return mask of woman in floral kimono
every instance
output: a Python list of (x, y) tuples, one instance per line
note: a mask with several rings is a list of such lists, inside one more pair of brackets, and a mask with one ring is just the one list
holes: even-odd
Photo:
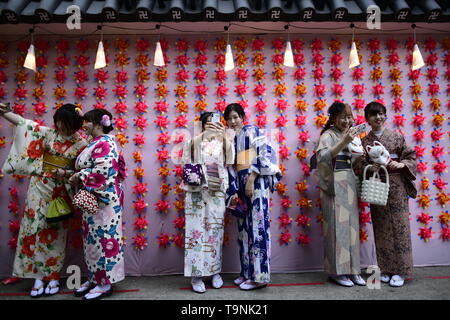
[(352, 156), (347, 147), (357, 134), (351, 127), (354, 121), (351, 106), (338, 102), (334, 102), (328, 110), (329, 119), (320, 136), (316, 152), (317, 162), (317, 169), (316, 174), (319, 183), (321, 203), (324, 221), (323, 225), (324, 243), (324, 269), (331, 279), (342, 286), (351, 287), (355, 283), (359, 285), (365, 285), (365, 281), (360, 275), (359, 214), (356, 184), (356, 178), (351, 166)]
[[(189, 180), (183, 182), (183, 186), (186, 191), (185, 204), (185, 219), (186, 223), (185, 238), (185, 259), (184, 276), (192, 277), (191, 282), (193, 290), (198, 293), (202, 293), (206, 291), (202, 278), (206, 276), (212, 276), (212, 286), (217, 289), (223, 286), (223, 281), (220, 275), (222, 264), (222, 250), (224, 230), (225, 196), (228, 185), (228, 174), (226, 168), (227, 163), (234, 164), (234, 151), (233, 146), (225, 136), (225, 128), (220, 121), (220, 114), (211, 112), (206, 112), (201, 115), (202, 133), (186, 143), (183, 152), (183, 164), (186, 171), (188, 165), (201, 164), (203, 175), (199, 185), (193, 185)], [(214, 115), (217, 122), (212, 122)]]
[[(73, 190), (68, 182), (68, 178), (73, 174), (75, 159), (81, 150), (86, 146), (86, 142), (77, 131), (82, 128), (82, 118), (74, 105), (68, 104), (62, 106), (55, 113), (53, 118), (56, 129), (42, 126), (31, 120), (25, 119), (9, 110), (6, 105), (0, 103), (0, 115), (7, 120), (15, 125), (14, 141), (9, 154), (3, 168), (3, 172), (11, 174), (25, 175), (31, 177), (25, 203), (25, 208), (20, 228), (13, 269), (13, 275), (17, 277), (35, 279), (30, 295), (36, 298), (44, 294), (51, 295), (58, 293), (60, 273), (64, 263), (67, 234), (67, 224), (60, 222), (47, 224), (46, 217), (50, 202), (61, 196), (70, 206)], [(49, 281), (48, 285), (44, 288), (44, 281)]]
[(77, 158), (75, 165), (77, 172), (70, 178), (70, 182), (91, 193), (97, 197), (99, 208), (95, 214), (83, 210), (83, 238), (85, 261), (88, 268), (88, 280), (75, 292), (75, 296), (83, 296), (85, 300), (99, 299), (112, 294), (112, 284), (123, 280), (125, 276), (124, 269), (122, 227), (123, 192), (121, 183), (125, 176), (123, 157), (119, 155), (114, 137), (107, 134), (113, 129), (111, 121), (112, 116), (108, 111), (101, 109), (96, 109), (88, 112), (84, 115), (86, 133), (94, 138)]
[(229, 168), (230, 183), (227, 203), (233, 207), (241, 207), (241, 210), (233, 210), (242, 214), (238, 219), (238, 241), (240, 249), (240, 257), (241, 269), (240, 276), (233, 282), (243, 290), (250, 290), (265, 287), (270, 281), (270, 261), (271, 245), (269, 225), (269, 200), (270, 194), (281, 177), (281, 173), (277, 161), (277, 154), (267, 142), (265, 134), (256, 126), (248, 125), (244, 126), (245, 113), (241, 105), (234, 103), (227, 106), (224, 115), (228, 125), (235, 133), (235, 143), (236, 157), (235, 166)]
[[(390, 154), (391, 160), (387, 166), (389, 176), (390, 190), (386, 206), (371, 205), (371, 215), (377, 254), (377, 260), (381, 273), (381, 281), (388, 283), (394, 287), (402, 286), (406, 277), (411, 275), (413, 265), (408, 198), (416, 198), (417, 192), (414, 182), (417, 168), (415, 150), (406, 144), (405, 139), (400, 133), (385, 128), (384, 124), (386, 120), (386, 107), (377, 102), (371, 102), (365, 108), (365, 119), (373, 129), (361, 140), (364, 147), (371, 145), (376, 141), (380, 142)], [(354, 165), (355, 172), (362, 175), (365, 166), (372, 163), (374, 170), (367, 170), (371, 173), (379, 168), (378, 164), (373, 164), (369, 157), (359, 157)], [(379, 171), (384, 182), (383, 171)]]

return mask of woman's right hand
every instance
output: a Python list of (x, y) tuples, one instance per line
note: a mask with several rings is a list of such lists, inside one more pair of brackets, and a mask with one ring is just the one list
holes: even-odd
[(354, 140), (353, 139), (356, 137), (356, 132), (353, 132), (355, 131), (351, 129), (353, 128), (348, 128), (344, 133), (342, 137), (342, 140), (345, 145), (346, 145)]

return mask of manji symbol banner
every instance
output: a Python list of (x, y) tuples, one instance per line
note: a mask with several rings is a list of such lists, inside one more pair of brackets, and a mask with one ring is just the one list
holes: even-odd
[[(21, 67), (28, 47), (26, 42), (2, 43), (0, 47), (0, 98), (2, 102), (11, 101), (16, 112), (50, 126), (55, 106), (67, 102), (77, 103), (86, 111), (92, 108), (107, 108), (115, 117), (116, 136), (122, 146), (128, 169), (126, 187), (124, 225), (126, 240), (126, 270), (128, 275), (149, 275), (183, 273), (183, 194), (179, 187), (181, 168), (178, 163), (182, 143), (192, 134), (196, 117), (204, 110), (223, 110), (228, 103), (239, 102), (246, 108), (249, 122), (272, 131), (272, 142), (278, 142), (281, 165), (284, 177), (272, 199), (271, 216), (272, 251), (272, 272), (321, 270), (323, 264), (322, 221), (316, 181), (310, 172), (308, 164), (322, 125), (327, 121), (326, 108), (336, 99), (352, 104), (357, 123), (364, 121), (362, 109), (371, 100), (381, 100), (388, 108), (387, 126), (401, 131), (409, 144), (416, 148), (419, 161), (418, 198), (410, 200), (414, 262), (415, 266), (450, 264), (450, 235), (448, 205), (448, 154), (450, 94), (450, 41), (438, 35), (418, 37), (426, 66), (416, 71), (409, 71), (413, 42), (407, 35), (362, 37), (357, 39), (361, 66), (348, 70), (349, 37), (298, 37), (291, 35), (296, 68), (283, 67), (284, 38), (272, 36), (258, 38), (253, 36), (231, 37), (236, 68), (227, 74), (223, 70), (226, 41), (222, 38), (192, 36), (183, 38), (167, 37), (160, 41), (168, 64), (158, 68), (153, 66), (155, 39), (138, 37), (106, 38), (107, 68), (97, 70), (93, 68), (97, 43), (93, 38), (68, 41), (54, 38), (36, 39), (38, 74)], [(23, 211), (28, 179), (4, 175), (0, 180), (0, 276), (10, 276), (19, 224)], [(369, 208), (361, 205), (360, 223), (362, 265), (377, 264)], [(223, 272), (237, 272), (239, 267), (235, 217), (226, 218)], [(66, 264), (82, 264), (81, 222), (75, 219), (65, 224), (70, 231)], [(10, 147), (13, 128), (2, 119), (0, 130), (0, 163), (4, 161)]]

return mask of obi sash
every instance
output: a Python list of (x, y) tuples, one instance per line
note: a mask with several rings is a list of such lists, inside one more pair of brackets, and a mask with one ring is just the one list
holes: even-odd
[(238, 153), (237, 156), (236, 164), (236, 168), (238, 172), (242, 170), (244, 170), (250, 168), (253, 162), (256, 157), (256, 151), (252, 148), (250, 148), (245, 150)]
[(75, 159), (69, 159), (64, 157), (51, 154), (47, 152), (44, 152), (43, 159), (43, 171), (47, 172), (50, 171), (57, 169), (72, 170), (74, 170), (75, 164)]
[(336, 170), (351, 169), (351, 157), (350, 157), (346, 155), (337, 155), (334, 162), (334, 169)]

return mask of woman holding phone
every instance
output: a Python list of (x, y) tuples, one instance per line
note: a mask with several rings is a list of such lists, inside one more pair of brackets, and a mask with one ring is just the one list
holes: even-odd
[[(224, 127), (220, 120), (220, 113), (206, 112), (200, 116), (201, 126), (201, 133), (186, 143), (183, 150), (182, 162), (184, 166), (183, 186), (186, 191), (185, 204), (185, 217), (186, 221), (185, 238), (185, 260), (184, 275), (191, 278), (192, 291), (203, 294), (206, 290), (203, 277), (212, 276), (212, 286), (217, 289), (222, 287), (223, 281), (220, 275), (222, 264), (222, 249), (224, 229), (225, 198), (228, 185), (228, 176), (226, 167), (228, 163), (232, 164), (234, 160), (234, 151), (233, 146), (226, 137)], [(199, 183), (193, 183), (194, 179)]]

